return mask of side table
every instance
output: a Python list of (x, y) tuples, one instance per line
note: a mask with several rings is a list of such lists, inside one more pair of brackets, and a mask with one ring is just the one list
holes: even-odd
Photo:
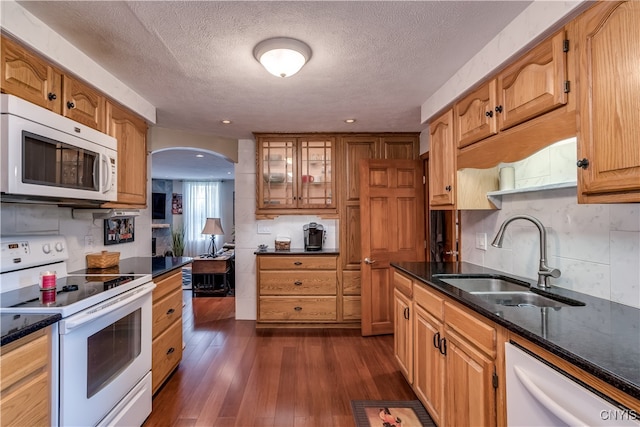
[(225, 296), (229, 293), (230, 287), (230, 277), (233, 273), (233, 264), (235, 256), (233, 251), (228, 251), (213, 257), (202, 256), (193, 258), (192, 265), (192, 297), (203, 296)]

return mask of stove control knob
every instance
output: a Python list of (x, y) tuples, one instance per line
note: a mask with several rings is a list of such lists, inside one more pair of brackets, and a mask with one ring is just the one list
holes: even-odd
[(42, 249), (45, 254), (49, 254), (51, 251), (51, 247), (49, 243), (47, 243), (43, 245)]
[(61, 242), (57, 242), (55, 245), (55, 250), (58, 252), (62, 252), (64, 248), (63, 244)]

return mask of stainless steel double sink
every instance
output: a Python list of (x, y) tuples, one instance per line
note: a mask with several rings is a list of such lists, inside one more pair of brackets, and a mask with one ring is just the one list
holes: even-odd
[(553, 294), (536, 288), (531, 288), (529, 283), (506, 276), (485, 274), (436, 274), (432, 276), (443, 282), (454, 286), (489, 303), (505, 306), (520, 307), (548, 307), (557, 308), (573, 306), (585, 306), (582, 302)]

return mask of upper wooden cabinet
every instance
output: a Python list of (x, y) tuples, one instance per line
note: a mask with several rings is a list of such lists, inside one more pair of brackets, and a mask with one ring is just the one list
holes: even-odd
[(321, 213), (336, 214), (335, 179), (335, 150), (336, 138), (331, 135), (284, 135), (257, 135), (257, 193), (256, 216), (267, 216), (288, 214)]
[(430, 133), (430, 156), (429, 187), (430, 207), (448, 208), (452, 209), (455, 205), (456, 152), (453, 128), (453, 110), (450, 109), (430, 123), (429, 131)]
[(102, 207), (133, 207), (144, 208), (146, 204), (147, 171), (146, 122), (126, 109), (107, 99), (101, 92), (72, 76), (65, 74), (50, 64), (43, 58), (3, 35), (1, 39), (1, 92), (12, 94), (97, 130), (108, 134), (118, 139), (118, 201), (106, 203)]
[(564, 30), (548, 38), (514, 62), (492, 79), (476, 89), (457, 102), (454, 107), (457, 148), (462, 148), (559, 107), (567, 103), (568, 82), (567, 77), (567, 44)]
[(578, 203), (599, 203), (640, 202), (640, 146), (637, 139), (640, 134), (640, 74), (640, 32), (637, 27), (640, 22), (640, 1), (623, 2), (600, 2), (576, 19), (577, 43), (577, 67), (580, 85), (578, 89), (579, 104), (578, 125), (578, 159), (582, 168), (578, 174)]
[(499, 129), (504, 130), (561, 106), (567, 103), (567, 93), (569, 89), (567, 81), (567, 55), (568, 47), (564, 29), (539, 44), (497, 75), (498, 104), (494, 109), (499, 123)]
[(145, 122), (125, 109), (111, 102), (107, 102), (107, 133), (118, 140), (118, 201), (102, 205), (106, 207), (116, 207), (120, 205), (134, 205), (142, 207), (146, 206), (147, 186), (147, 160), (146, 137), (147, 126)]
[(82, 82), (68, 75), (64, 75), (63, 82), (63, 92), (62, 113), (64, 116), (97, 130), (101, 132), (106, 132), (105, 120), (106, 118), (106, 99), (101, 93)]
[(29, 51), (9, 38), (2, 36), (0, 40), (1, 46), (1, 74), (0, 87), (3, 93), (12, 94), (60, 114), (62, 98), (62, 74), (43, 59)]
[(496, 79), (487, 82), (455, 104), (454, 108), (456, 133), (457, 137), (457, 146), (461, 148), (497, 133), (497, 125), (496, 114), (494, 110), (497, 105), (497, 98)]

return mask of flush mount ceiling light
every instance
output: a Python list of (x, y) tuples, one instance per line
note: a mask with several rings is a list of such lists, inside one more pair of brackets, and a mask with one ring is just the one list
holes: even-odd
[(254, 50), (254, 56), (265, 68), (270, 73), (278, 77), (288, 77), (293, 75), (299, 71), (311, 57), (311, 50), (309, 46), (303, 42), (292, 38), (279, 37), (265, 40), (257, 44)]

